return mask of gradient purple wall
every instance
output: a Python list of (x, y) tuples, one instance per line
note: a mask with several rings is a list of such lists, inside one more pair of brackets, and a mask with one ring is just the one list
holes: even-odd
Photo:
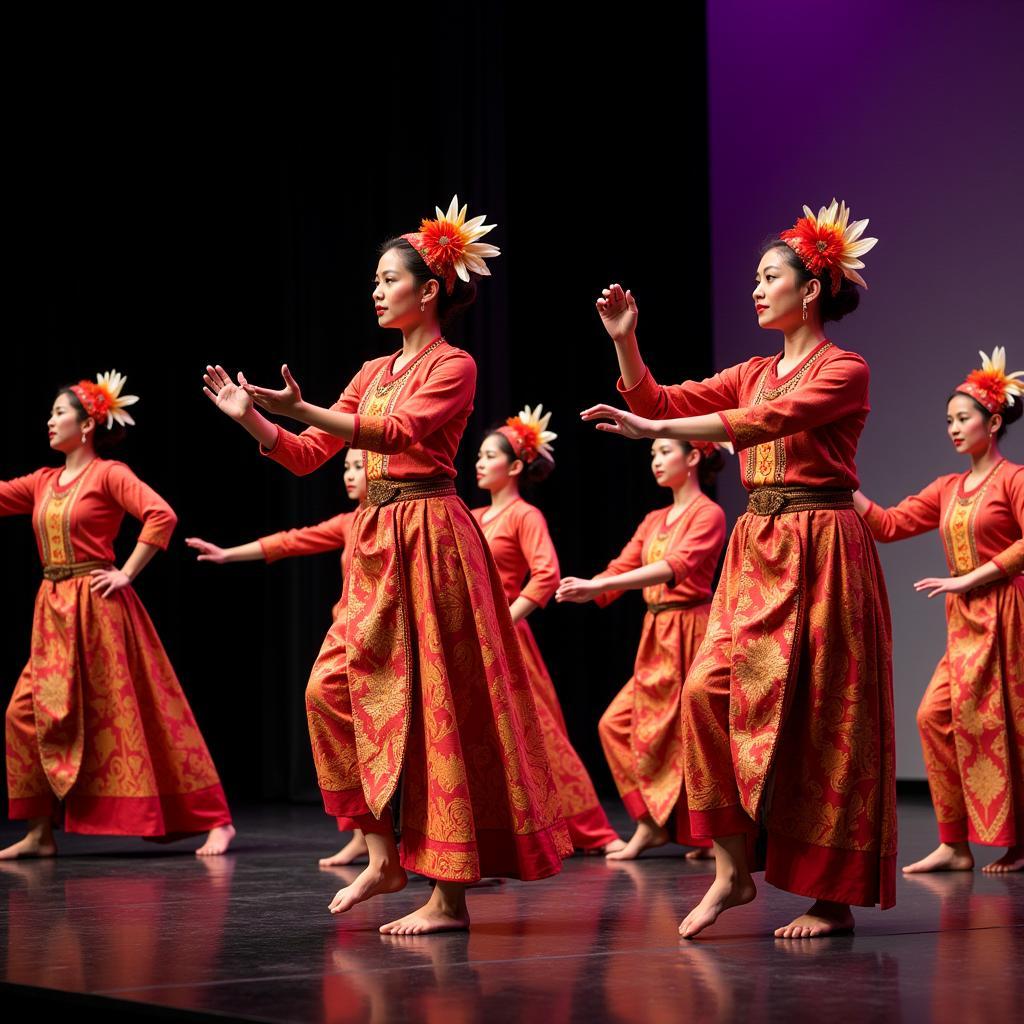
[[(871, 365), (871, 413), (860, 448), (859, 467), (863, 490), (881, 503), (893, 503), (940, 475), (967, 467), (945, 439), (945, 396), (978, 361), (978, 350), (1005, 344), (1012, 369), (1024, 368), (1024, 115), (1023, 2), (923, 0), (844, 2), (789, 0), (770, 6), (742, 0), (712, 0), (707, 4), (708, 28), (714, 343), (717, 363), (722, 367), (777, 348), (779, 339), (757, 329), (750, 296), (759, 242), (792, 223), (805, 203), (816, 209), (836, 196), (851, 205), (854, 218), (870, 217), (868, 233), (881, 241), (865, 259), (868, 290), (857, 313), (830, 331), (837, 343), (862, 353)], [(925, 777), (915, 723), (916, 704), (943, 649), (945, 632), (942, 600), (929, 601), (912, 591), (913, 580), (946, 572), (940, 539), (933, 534), (881, 548), (894, 620), (898, 771), (900, 778)], [(722, 493), (731, 517), (742, 507), (738, 473), (726, 472)], [(1013, 461), (1024, 461), (1023, 420), (1009, 434), (1004, 451)]]

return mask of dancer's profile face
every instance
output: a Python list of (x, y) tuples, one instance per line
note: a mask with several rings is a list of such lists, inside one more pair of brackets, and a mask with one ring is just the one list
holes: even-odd
[(508, 482), (510, 477), (518, 476), (524, 464), (519, 460), (510, 459), (502, 446), (500, 435), (492, 434), (486, 437), (480, 447), (476, 464), (477, 483), (480, 488), (490, 492), (500, 491)]
[(684, 452), (680, 443), (673, 439), (661, 438), (654, 441), (651, 448), (651, 470), (659, 486), (674, 488), (681, 486), (689, 477), (691, 470), (689, 463), (689, 452)]
[(990, 445), (999, 423), (993, 421), (996, 417), (986, 418), (974, 400), (967, 395), (957, 394), (952, 397), (947, 406), (947, 433), (957, 452), (963, 454), (975, 454), (984, 453)]
[(361, 502), (366, 499), (367, 491), (366, 477), (363, 459), (364, 455), (362, 450), (350, 450), (346, 454), (344, 465), (344, 482), (348, 498), (354, 501)]
[(81, 435), (92, 426), (93, 419), (79, 420), (77, 411), (72, 405), (67, 395), (61, 392), (54, 401), (47, 424), (50, 448), (65, 453), (82, 446)]
[[(375, 275), (372, 296), (379, 326), (389, 328), (408, 329), (423, 321), (437, 295), (437, 282), (433, 279), (419, 286), (413, 275), (406, 267), (402, 254), (397, 249), (390, 249), (380, 257)], [(425, 304), (426, 310), (420, 308)]]
[(758, 324), (761, 328), (786, 330), (797, 326), (803, 321), (802, 306), (804, 295), (808, 297), (809, 304), (816, 300), (820, 287), (816, 279), (799, 285), (796, 272), (779, 249), (775, 248), (767, 251), (760, 260), (755, 277), (755, 285), (752, 295)]

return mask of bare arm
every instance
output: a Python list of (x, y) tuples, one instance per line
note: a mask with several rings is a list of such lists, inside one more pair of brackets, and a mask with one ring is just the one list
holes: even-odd
[(185, 539), (186, 544), (198, 552), (197, 561), (208, 561), (214, 564), (224, 564), (236, 562), (264, 560), (264, 553), (261, 545), (258, 540), (225, 549), (197, 537), (190, 537)]
[(605, 328), (615, 345), (616, 354), (624, 386), (628, 389), (633, 387), (643, 379), (646, 368), (639, 350), (635, 330), (638, 317), (638, 307), (630, 290), (624, 291), (619, 284), (610, 284), (596, 301), (596, 307)]
[(602, 404), (585, 410), (580, 414), (583, 421), (597, 421), (596, 426), (598, 430), (617, 434), (630, 439), (655, 438), (669, 438), (685, 441), (729, 442), (730, 438), (721, 417), (716, 414), (711, 414), (667, 420), (651, 420), (621, 409)]
[(157, 545), (139, 541), (121, 569), (114, 568), (93, 570), (89, 575), (93, 578), (89, 589), (106, 598), (124, 587), (129, 586), (160, 549)]

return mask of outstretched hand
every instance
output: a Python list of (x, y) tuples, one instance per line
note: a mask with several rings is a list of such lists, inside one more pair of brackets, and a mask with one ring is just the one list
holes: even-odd
[(928, 598), (947, 593), (956, 594), (965, 593), (973, 587), (966, 576), (962, 577), (934, 578), (927, 578), (917, 581), (913, 586), (918, 593), (927, 591)]
[(630, 439), (653, 438), (658, 436), (656, 428), (656, 422), (605, 404), (600, 404), (582, 411), (580, 415), (583, 421), (600, 421), (595, 424), (598, 430), (614, 433)]
[(282, 415), (294, 416), (295, 411), (302, 403), (302, 395), (298, 384), (295, 380), (286, 363), (281, 367), (281, 374), (285, 387), (277, 390), (259, 387), (245, 382), (243, 386), (248, 394), (257, 405), (270, 412)]
[(189, 537), (185, 539), (186, 545), (200, 552), (197, 557), (197, 561), (208, 561), (218, 564), (224, 564), (227, 560), (226, 553), (223, 548), (202, 539), (195, 537)]
[(585, 603), (593, 600), (603, 589), (597, 580), (572, 577), (566, 577), (561, 579), (555, 595), (556, 602)]
[(602, 291), (602, 296), (596, 300), (596, 307), (605, 328), (609, 335), (616, 343), (626, 340), (635, 332), (638, 316), (638, 307), (630, 290), (623, 290), (619, 284), (611, 284)]
[(242, 420), (252, 407), (252, 399), (245, 389), (246, 382), (243, 373), (238, 373), (238, 383), (234, 382), (220, 364), (213, 366), (208, 365), (203, 376), (204, 384), (203, 391), (219, 410), (235, 420)]

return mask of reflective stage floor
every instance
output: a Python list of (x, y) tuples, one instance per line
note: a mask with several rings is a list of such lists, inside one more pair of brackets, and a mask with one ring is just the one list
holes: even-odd
[[(1024, 875), (990, 876), (975, 872), (900, 879), (895, 910), (859, 910), (856, 936), (800, 941), (775, 940), (770, 932), (809, 904), (763, 884), (755, 904), (729, 912), (696, 942), (678, 939), (677, 923), (705, 890), (713, 865), (684, 862), (674, 846), (627, 865), (576, 856), (555, 879), (529, 884), (510, 882), (469, 892), (473, 933), (406, 938), (381, 937), (375, 927), (425, 901), (428, 883), (415, 878), (404, 892), (373, 901), (338, 919), (327, 914), (328, 899), (353, 875), (352, 869), (319, 870), (316, 859), (341, 845), (331, 822), (315, 807), (269, 806), (244, 810), (236, 818), (239, 834), (230, 856), (200, 860), (190, 854), (199, 841), (162, 848), (134, 840), (59, 835), (59, 859), (0, 864), (1, 1006), (8, 1008), (42, 997), (51, 1013), (76, 1012), (83, 1001), (109, 1020), (206, 1016), (265, 1021), (518, 1021), (552, 1024), (565, 1020), (639, 1022), (732, 1020), (1001, 1022), (1019, 1017), (1024, 972)], [(922, 855), (936, 844), (931, 808), (924, 798), (900, 801), (900, 864)], [(12, 822), (0, 827), (5, 845), (21, 833)], [(976, 848), (979, 867), (997, 854)]]

